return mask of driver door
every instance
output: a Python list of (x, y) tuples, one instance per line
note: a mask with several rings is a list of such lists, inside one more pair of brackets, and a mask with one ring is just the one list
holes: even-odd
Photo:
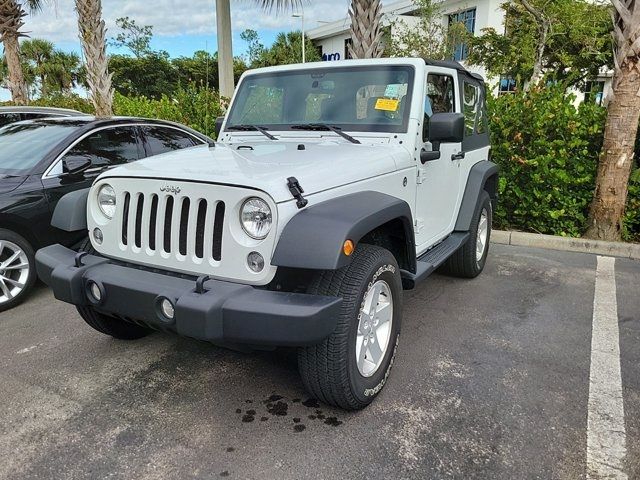
[(422, 164), (418, 156), (418, 173), (416, 199), (416, 246), (419, 254), (451, 233), (456, 221), (455, 214), (461, 191), (461, 160), (459, 156), (463, 146), (459, 143), (443, 143), (439, 145), (433, 145), (428, 141), (430, 117), (436, 113), (451, 113), (459, 111), (459, 93), (458, 77), (452, 70), (440, 67), (428, 67), (426, 89), (424, 99), (423, 148), (427, 150), (440, 150), (441, 154), (439, 159)]

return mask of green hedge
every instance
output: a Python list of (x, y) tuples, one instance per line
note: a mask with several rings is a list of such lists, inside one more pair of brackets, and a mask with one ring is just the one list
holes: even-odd
[[(500, 200), (495, 216), (495, 227), (566, 236), (579, 236), (585, 232), (589, 205), (592, 199), (599, 153), (601, 149), (606, 109), (588, 102), (575, 106), (575, 98), (557, 86), (525, 93), (520, 92), (490, 99), (488, 104), (491, 127), (493, 160), (502, 168), (499, 186)], [(640, 171), (633, 174), (625, 223), (625, 240), (640, 240)]]

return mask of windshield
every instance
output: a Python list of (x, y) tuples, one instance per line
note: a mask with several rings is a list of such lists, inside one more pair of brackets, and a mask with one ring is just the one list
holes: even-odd
[(335, 126), (350, 131), (406, 132), (410, 108), (414, 71), (411, 66), (367, 66), (363, 67), (317, 68), (308, 70), (267, 73), (248, 76), (240, 85), (225, 128), (244, 125), (257, 125), (272, 130), (295, 130), (305, 125), (318, 123)]
[(78, 126), (71, 124), (59, 124), (20, 123), (10, 125), (0, 129), (0, 173), (4, 174), (17, 175), (25, 174), (40, 162), (51, 149), (70, 134)]

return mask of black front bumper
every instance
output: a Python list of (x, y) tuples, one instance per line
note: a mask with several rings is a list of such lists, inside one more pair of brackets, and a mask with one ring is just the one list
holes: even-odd
[[(58, 244), (38, 250), (36, 257), (37, 272), (41, 280), (51, 287), (57, 299), (78, 306), (94, 306), (96, 310), (163, 330), (170, 330), (182, 335), (213, 342), (273, 346), (304, 346), (319, 343), (334, 331), (342, 302), (342, 298), (264, 290), (251, 286), (216, 280), (206, 280), (203, 293), (196, 293), (196, 282), (192, 280), (122, 265), (102, 257), (87, 255), (82, 258), (80, 266), (76, 266), (77, 253)], [(161, 312), (160, 303), (165, 298), (172, 302), (175, 312), (173, 320), (166, 318)], [(88, 292), (89, 282), (95, 282), (103, 293), (101, 303), (96, 303)]]

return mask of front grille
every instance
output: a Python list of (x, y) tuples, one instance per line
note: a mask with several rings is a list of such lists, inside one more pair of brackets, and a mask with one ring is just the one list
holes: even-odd
[(205, 199), (193, 199), (185, 196), (177, 197), (169, 195), (147, 194), (139, 192), (123, 192), (123, 215), (121, 227), (121, 240), (123, 245), (129, 249), (148, 250), (152, 252), (162, 251), (166, 254), (178, 257), (193, 257), (205, 260), (221, 261), (225, 206), (224, 201), (213, 201)]

